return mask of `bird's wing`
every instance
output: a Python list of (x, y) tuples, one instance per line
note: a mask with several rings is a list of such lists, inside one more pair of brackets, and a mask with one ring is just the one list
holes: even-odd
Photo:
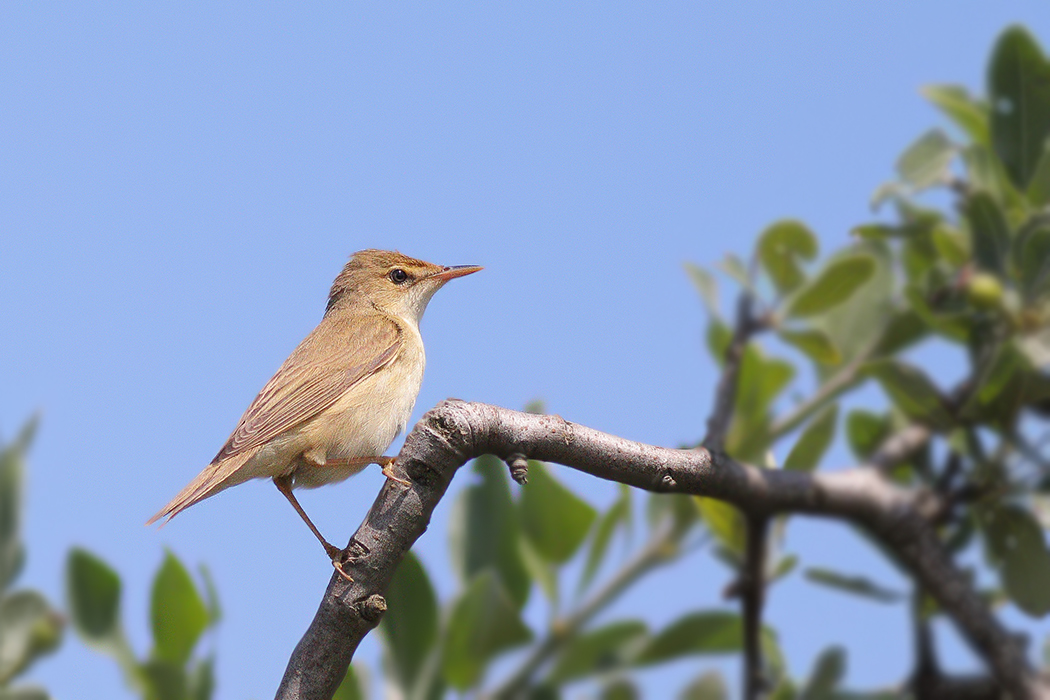
[(263, 444), (295, 426), (316, 416), (331, 406), (348, 390), (361, 380), (389, 365), (402, 351), (404, 342), (402, 328), (387, 316), (367, 315), (322, 322), (294, 351), (249, 406), (225, 445), (214, 459), (213, 464)]

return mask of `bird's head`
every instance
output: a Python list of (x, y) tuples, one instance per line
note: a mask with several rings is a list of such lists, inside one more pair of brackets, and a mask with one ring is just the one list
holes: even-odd
[(326, 313), (354, 304), (369, 303), (386, 312), (418, 324), (432, 295), (449, 280), (481, 270), (479, 265), (441, 266), (409, 257), (397, 252), (370, 249), (356, 252), (334, 281), (330, 293)]

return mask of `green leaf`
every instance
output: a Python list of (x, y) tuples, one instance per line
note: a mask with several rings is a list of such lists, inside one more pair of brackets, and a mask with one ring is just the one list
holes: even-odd
[(888, 416), (878, 414), (861, 409), (857, 409), (848, 413), (846, 421), (846, 435), (851, 448), (855, 455), (860, 459), (866, 459), (872, 455), (884, 439), (889, 435), (891, 427)]
[(972, 320), (965, 313), (955, 313), (949, 314), (935, 313), (929, 305), (920, 290), (912, 285), (904, 288), (904, 297), (910, 305), (913, 312), (927, 325), (938, 333), (953, 341), (964, 343), (969, 339)]
[(620, 668), (625, 664), (631, 649), (647, 636), (647, 626), (641, 621), (628, 620), (615, 622), (569, 639), (557, 659), (548, 679), (551, 683), (560, 684), (571, 680), (601, 673)]
[[(546, 684), (534, 685), (526, 689), (522, 700), (561, 700), (562, 696), (560, 689)], [(436, 698), (433, 700), (440, 700)]]
[(891, 355), (911, 346), (926, 337), (930, 333), (930, 328), (923, 316), (911, 308), (904, 308), (893, 313), (873, 354), (877, 356)]
[(942, 225), (934, 228), (931, 234), (932, 241), (939, 256), (955, 267), (960, 267), (970, 260), (969, 242), (963, 234), (947, 226)]
[(778, 334), (783, 341), (795, 347), (813, 360), (821, 364), (832, 365), (840, 363), (842, 359), (841, 354), (827, 333), (820, 329), (812, 328), (804, 330), (780, 330)]
[(151, 601), (151, 619), (154, 642), (154, 658), (172, 663), (180, 667), (185, 664), (199, 638), (208, 625), (209, 617), (208, 611), (187, 570), (171, 551), (167, 551), (163, 562), (154, 580)]
[(742, 643), (742, 630), (740, 616), (735, 613), (720, 611), (700, 611), (685, 615), (674, 622), (644, 645), (635, 660), (636, 665), (649, 665), (668, 661), (689, 655), (731, 653), (740, 651)]
[[(215, 684), (215, 661), (214, 656), (210, 656), (197, 663), (188, 677), (188, 700), (210, 700), (214, 694)], [(332, 699), (335, 700), (339, 698), (338, 692)]]
[(837, 423), (838, 409), (838, 404), (831, 404), (818, 413), (802, 433), (786, 459), (782, 468), (788, 470), (813, 471), (818, 466), (821, 459), (833, 440)]
[(353, 664), (348, 668), (347, 672), (332, 698), (332, 700), (366, 700), (367, 696), (362, 678), (357, 667)]
[(797, 290), (786, 303), (785, 316), (790, 318), (807, 317), (823, 313), (847, 301), (854, 292), (872, 277), (875, 272), (876, 262), (872, 256), (864, 253), (856, 253), (832, 260), (818, 275)]
[(819, 251), (816, 237), (803, 223), (793, 220), (783, 220), (775, 223), (766, 229), (759, 238), (757, 245), (758, 257), (779, 293), (785, 295), (800, 286), (805, 280), (805, 275), (799, 264), (799, 260), (813, 260)]
[(181, 665), (169, 660), (153, 658), (142, 665), (141, 669), (149, 689), (146, 695), (148, 700), (184, 700), (188, 694), (187, 677)]
[(946, 429), (952, 425), (953, 417), (946, 409), (940, 392), (926, 374), (912, 365), (893, 360), (882, 360), (869, 365), (868, 372), (879, 381), (884, 390), (896, 406), (909, 418), (926, 423), (937, 429)]
[(697, 290), (700, 294), (705, 306), (712, 317), (718, 317), (719, 315), (717, 282), (712, 274), (705, 269), (697, 265), (690, 263), (686, 263), (685, 266), (686, 271)]
[(25, 555), (20, 533), (21, 523), (21, 500), (23, 496), (24, 462), (25, 456), (37, 428), (38, 422), (37, 418), (31, 418), (23, 427), (16, 438), (0, 449), (0, 591), (10, 585), (21, 571)]
[(965, 176), (968, 182), (970, 191), (985, 191), (997, 202), (1010, 209), (1017, 209), (1024, 206), (1023, 197), (1013, 184), (1002, 163), (989, 146), (972, 142), (962, 150), (962, 158), (965, 165)]
[(205, 601), (209, 617), (209, 624), (214, 626), (221, 620), (222, 612), (216, 587), (209, 568), (203, 563), (198, 565), (198, 570), (204, 585)]
[(613, 504), (600, 518), (594, 532), (579, 586), (580, 590), (584, 589), (593, 579), (604, 559), (608, 546), (618, 526), (627, 526), (630, 510), (631, 498), (629, 489), (622, 488), (618, 498)]
[[(520, 551), (519, 542), (522, 535), (516, 507), (510, 493), (506, 468), (499, 459), (487, 454), (474, 461), (473, 471), (480, 476), (480, 482), (472, 485), (462, 491), (453, 506), (449, 525), (452, 559), (462, 581), (469, 581), (480, 571), (490, 567), (497, 571), (517, 607), (522, 607), (528, 598), (531, 582)], [(524, 489), (533, 489), (533, 476), (530, 472), (530, 483)]]
[(880, 602), (897, 602), (903, 598), (902, 594), (874, 583), (865, 577), (859, 576), (849, 576), (824, 568), (811, 567), (804, 571), (805, 578), (812, 582), (844, 592), (861, 596)]
[(695, 501), (702, 519), (726, 551), (732, 555), (737, 563), (741, 562), (746, 543), (746, 523), (742, 514), (736, 507), (726, 502), (712, 498), (695, 496)]
[(554, 564), (553, 564), (538, 553), (535, 547), (528, 538), (521, 537), (519, 541), (519, 548), (522, 556), (522, 560), (530, 576), (538, 585), (550, 602), (553, 609), (557, 609), (560, 598), (560, 593), (558, 572)]
[(792, 554), (782, 557), (768, 575), (767, 583), (771, 584), (787, 576), (796, 569), (799, 562), (797, 555)]
[(12, 689), (8, 689), (0, 688), (0, 700), (53, 700), (48, 692), (42, 688), (34, 686), (22, 686)]
[(864, 240), (877, 241), (883, 241), (901, 237), (901, 230), (899, 227), (878, 223), (867, 224), (859, 225), (850, 230), (850, 235)]
[(769, 700), (797, 700), (797, 690), (793, 682), (790, 678), (782, 678), (778, 684), (769, 695)]
[(1044, 617), (1050, 610), (1050, 557), (1042, 529), (1029, 511), (1014, 505), (1006, 505), (985, 511), (980, 521), (986, 544), (986, 552), (992, 564), (1000, 567), (1000, 577), (1007, 595), (1020, 609), (1034, 617)]
[(1011, 234), (1004, 214), (998, 203), (987, 192), (979, 191), (967, 198), (963, 210), (970, 227), (971, 243), (974, 259), (980, 269), (993, 273), (1002, 274), (1005, 270), (1005, 265), (1010, 248)]
[(1050, 204), (1050, 138), (1044, 144), (1043, 150), (1033, 172), (1026, 192), (1026, 196), (1029, 202), (1033, 207), (1042, 208)]
[(965, 134), (978, 143), (987, 144), (989, 140), (989, 132), (987, 106), (979, 100), (972, 97), (964, 87), (953, 85), (930, 85), (922, 87), (922, 94), (950, 118)]
[(410, 550), (399, 565), (386, 592), (387, 610), (379, 626), (379, 630), (386, 645), (393, 674), (398, 685), (406, 694), (415, 686), (419, 672), (424, 666), (425, 657), (437, 643), (438, 631), (438, 601), (426, 571), (416, 555)]
[(1043, 225), (1027, 233), (1024, 239), (1020, 261), (1021, 283), (1025, 297), (1029, 300), (1034, 300), (1050, 293), (1050, 226)]
[(443, 668), (445, 677), (450, 685), (459, 690), (465, 690), (479, 682), (490, 659), (503, 651), (531, 641), (532, 633), (521, 620), (516, 606), (508, 595), (498, 576), (490, 569), (479, 573), (452, 606), (444, 650)]
[(1027, 368), (1022, 353), (1013, 346), (1001, 346), (989, 362), (989, 368), (987, 372), (981, 372), (980, 381), (974, 392), (974, 397), (979, 403), (987, 405), (992, 403), (1006, 388), (1010, 381)]
[(567, 489), (550, 474), (546, 466), (542, 462), (529, 461), (529, 485), (523, 489), (519, 504), (523, 531), (541, 555), (551, 562), (559, 564), (566, 562), (576, 551), (583, 542), (597, 514), (594, 508)]
[(118, 574), (105, 563), (85, 550), (73, 547), (67, 561), (67, 589), (70, 613), (74, 627), (88, 644), (105, 644), (119, 634), (118, 620), (121, 585)]
[[(849, 250), (861, 250), (870, 255), (875, 262), (875, 270), (870, 279), (853, 293), (848, 300), (816, 319), (817, 324), (825, 330), (841, 353), (844, 361), (852, 360), (860, 354), (870, 352), (872, 346), (880, 339), (897, 308), (894, 298), (895, 289), (893, 267), (896, 263), (885, 243), (867, 242)], [(843, 255), (833, 256), (832, 260), (847, 258), (855, 253), (850, 252)]]
[(638, 700), (642, 697), (637, 687), (633, 682), (626, 678), (617, 678), (606, 684), (602, 689), (599, 695), (599, 700)]
[(833, 647), (822, 653), (815, 663), (813, 671), (806, 685), (798, 696), (798, 700), (832, 700), (834, 692), (843, 678), (846, 666), (845, 651), (839, 647)]
[(726, 440), (726, 451), (735, 458), (745, 461), (762, 460), (769, 443), (768, 431), (772, 404), (779, 395), (790, 383), (795, 375), (795, 367), (787, 361), (777, 358), (766, 358), (756, 343), (750, 343), (745, 349), (741, 364), (733, 416)]
[(754, 292), (754, 288), (746, 266), (740, 258), (732, 254), (727, 254), (723, 260), (716, 264), (720, 269), (746, 289)]
[(956, 153), (955, 146), (941, 129), (932, 129), (924, 134), (908, 147), (898, 160), (896, 166), (899, 176), (916, 190), (925, 189), (945, 181), (950, 174), (949, 166)]
[(706, 336), (707, 346), (710, 353), (715, 361), (720, 367), (724, 365), (725, 359), (725, 355), (731, 343), (732, 337), (732, 333), (727, 324), (717, 319), (712, 319), (708, 324)]
[(696, 522), (699, 518), (700, 514), (694, 497), (684, 494), (661, 493), (651, 492), (648, 496), (647, 507), (647, 519), (651, 527), (655, 528), (665, 522), (670, 522), (672, 535), (676, 538), (680, 537), (688, 531)]
[(991, 128), (993, 146), (1015, 185), (1022, 191), (1026, 188), (1042, 154), (1045, 142), (1050, 133), (1050, 65), (1035, 38), (1024, 27), (1014, 26), (1004, 31), (997, 41), (989, 66), (988, 87), (991, 104)]
[(35, 591), (19, 591), (0, 598), (0, 688), (4, 687), (9, 681), (24, 671), (36, 659), (54, 650), (62, 639), (62, 620), (43, 597)]
[(886, 182), (878, 186), (871, 196), (869, 201), (869, 205), (872, 211), (877, 211), (882, 205), (888, 201), (897, 201), (901, 198), (907, 196), (907, 189), (899, 183), (895, 182)]
[(720, 673), (716, 671), (706, 671), (686, 686), (678, 697), (678, 700), (728, 700), (729, 696), (725, 682)]

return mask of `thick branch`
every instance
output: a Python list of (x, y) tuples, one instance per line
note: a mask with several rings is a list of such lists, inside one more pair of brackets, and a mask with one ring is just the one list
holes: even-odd
[(759, 469), (704, 450), (675, 450), (637, 443), (568, 422), (559, 417), (521, 413), (489, 405), (448, 400), (426, 414), (409, 435), (397, 461), (413, 482), (409, 488), (388, 481), (353, 540), (365, 546), (360, 555), (344, 567), (356, 580), (349, 584), (335, 574), (312, 624), (292, 656), (277, 698), (330, 698), (361, 638), (374, 626), (375, 596), (382, 594), (401, 558), (423, 531), (455, 471), (469, 459), (487, 453), (503, 457), (518, 451), (535, 459), (556, 462), (599, 477), (652, 491), (685, 493), (713, 497), (733, 503), (750, 516), (794, 512), (833, 517), (859, 524), (887, 545), (948, 614), (1014, 700), (1050, 697), (1028, 664), (1022, 644), (1002, 627), (946, 552), (927, 519), (940, 508), (936, 495), (905, 490), (888, 483), (871, 467), (828, 473), (813, 473)]

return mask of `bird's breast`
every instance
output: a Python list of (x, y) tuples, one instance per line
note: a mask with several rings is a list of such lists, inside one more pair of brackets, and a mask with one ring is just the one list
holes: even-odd
[[(357, 383), (341, 396), (332, 406), (303, 427), (305, 441), (322, 449), (328, 459), (370, 457), (381, 456), (397, 436), (405, 430), (421, 386), (425, 364), (423, 348), (417, 331), (407, 328), (402, 353), (391, 363)], [(355, 469), (344, 473), (335, 473), (339, 470), (308, 475), (297, 473), (297, 482), (306, 488), (344, 479), (359, 470)]]

